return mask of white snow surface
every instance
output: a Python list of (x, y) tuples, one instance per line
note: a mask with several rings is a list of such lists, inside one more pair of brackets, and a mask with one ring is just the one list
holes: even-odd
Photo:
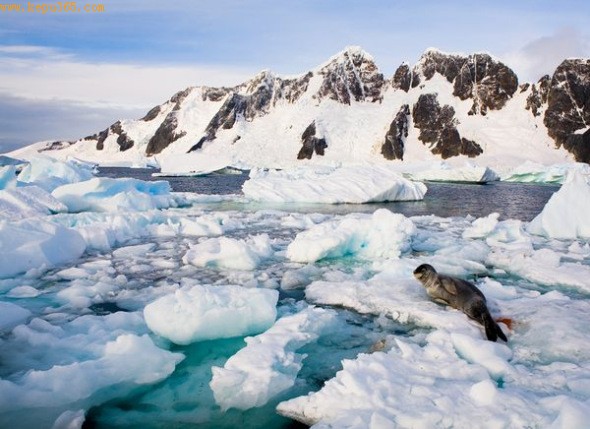
[(389, 201), (410, 201), (423, 199), (427, 189), (425, 185), (419, 182), (414, 182), (404, 178), (391, 167), (381, 166), (355, 166), (343, 167), (315, 167), (281, 171), (256, 169), (251, 171), (249, 180), (244, 183), (243, 190), (245, 196), (253, 200), (269, 202), (284, 202), (291, 203), (295, 202), (336, 204), (341, 203), (365, 203)]
[(529, 232), (555, 238), (561, 239), (590, 238), (590, 175), (585, 175), (578, 171), (573, 171), (564, 184), (550, 199), (541, 213), (533, 219), (528, 227)]
[(47, 215), (67, 211), (67, 207), (42, 188), (32, 185), (29, 186), (0, 190), (0, 220), (8, 220), (15, 221), (30, 217)]
[(230, 408), (245, 409), (262, 406), (275, 396), (293, 386), (306, 356), (296, 352), (303, 346), (318, 339), (319, 335), (324, 334), (334, 327), (336, 316), (336, 311), (319, 308), (308, 307), (295, 314), (282, 317), (267, 331), (254, 337), (245, 338), (247, 346), (227, 360), (223, 368), (212, 367), (213, 377), (210, 384), (217, 402), (224, 411)]
[(181, 288), (172, 294), (160, 298), (154, 302), (147, 305), (144, 310), (144, 317), (149, 328), (160, 336), (164, 337), (177, 344), (187, 344), (198, 341), (221, 338), (227, 338), (255, 334), (265, 330), (273, 324), (276, 317), (276, 305), (278, 298), (278, 294), (275, 290), (242, 288), (238, 286), (210, 286), (205, 285)]

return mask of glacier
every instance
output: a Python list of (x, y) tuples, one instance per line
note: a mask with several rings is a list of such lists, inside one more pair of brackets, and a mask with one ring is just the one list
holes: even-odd
[[(472, 427), (474, 421), (486, 421), (492, 426), (585, 428), (590, 417), (590, 346), (586, 338), (590, 305), (590, 244), (587, 233), (588, 176), (581, 170), (572, 175), (547, 203), (538, 220), (504, 219), (493, 213), (485, 217), (406, 216), (375, 206), (370, 213), (333, 212), (333, 205), (316, 203), (312, 211), (249, 202), (243, 195), (203, 196), (171, 192), (166, 183), (81, 176), (54, 187), (67, 171), (51, 163), (52, 178), (23, 182), (13, 171), (0, 199), (0, 256), (0, 427), (120, 426), (163, 427), (217, 426), (288, 427), (291, 418), (315, 427)], [(460, 312), (431, 302), (411, 273), (421, 263), (430, 263), (442, 272), (472, 280), (488, 298), (490, 312), (508, 335), (507, 344), (487, 342), (483, 329)], [(39, 202), (29, 207), (27, 199)]]

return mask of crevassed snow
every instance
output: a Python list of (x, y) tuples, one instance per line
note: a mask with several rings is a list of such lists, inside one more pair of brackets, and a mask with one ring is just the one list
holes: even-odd
[(574, 171), (562, 186), (560, 190), (553, 194), (541, 213), (531, 221), (528, 227), (528, 231), (532, 233), (560, 239), (590, 238), (590, 185), (589, 181), (590, 175), (586, 175), (578, 171)]
[(217, 403), (225, 410), (231, 408), (246, 409), (262, 406), (275, 396), (294, 385), (296, 377), (300, 370), (305, 356), (296, 351), (304, 345), (314, 341), (323, 333), (333, 327), (336, 317), (336, 311), (312, 307), (308, 307), (295, 314), (283, 317), (264, 333), (245, 339), (247, 345), (227, 361), (223, 368), (212, 367), (213, 376), (210, 384)]
[(343, 220), (321, 223), (299, 234), (289, 246), (286, 255), (290, 260), (297, 262), (313, 262), (326, 258), (336, 258), (346, 256), (354, 256), (367, 259), (397, 257), (403, 252), (408, 250), (412, 234), (416, 231), (412, 221), (402, 215), (391, 212), (385, 209), (378, 209), (372, 215), (356, 214), (347, 215)]
[(175, 198), (171, 195), (169, 183), (164, 181), (149, 182), (128, 178), (95, 178), (74, 184), (60, 186), (52, 192), (53, 196), (67, 206), (70, 212), (93, 211), (142, 211), (175, 206)]
[(147, 325), (153, 332), (178, 344), (188, 344), (192, 342), (210, 339), (225, 338), (255, 334), (263, 331), (272, 325), (276, 317), (276, 305), (278, 298), (278, 293), (274, 290), (242, 288), (238, 286), (217, 286), (197, 285), (192, 287), (184, 287), (147, 305), (144, 310), (144, 315)]
[(330, 167), (300, 168), (282, 171), (253, 169), (250, 174), (250, 179), (245, 182), (242, 189), (246, 197), (258, 201), (291, 203), (296, 202), (337, 204), (342, 203), (364, 203), (388, 201), (400, 201), (419, 200), (423, 199), (426, 192), (426, 186), (419, 182), (413, 182), (404, 178), (400, 174), (390, 167), (382, 166), (368, 166)]

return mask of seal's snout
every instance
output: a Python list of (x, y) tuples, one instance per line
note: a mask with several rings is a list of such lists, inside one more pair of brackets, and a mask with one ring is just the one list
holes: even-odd
[(427, 264), (422, 264), (416, 268), (413, 273), (414, 277), (419, 280), (423, 278), (428, 272), (435, 272), (433, 267), (431, 265)]

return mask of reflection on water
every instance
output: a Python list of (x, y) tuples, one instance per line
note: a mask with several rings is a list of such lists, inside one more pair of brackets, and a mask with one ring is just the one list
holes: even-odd
[[(316, 212), (338, 214), (344, 214), (354, 212), (372, 212), (381, 207), (409, 216), (432, 215), (447, 217), (471, 215), (475, 217), (482, 217), (494, 212), (499, 213), (502, 219), (518, 219), (524, 221), (530, 221), (542, 210), (545, 204), (554, 192), (559, 189), (559, 185), (520, 184), (516, 183), (498, 182), (482, 185), (451, 183), (427, 182), (428, 191), (423, 201), (362, 204), (344, 204), (336, 205), (314, 204), (284, 204), (252, 203), (246, 204), (242, 201), (224, 202), (215, 208), (219, 210), (241, 210), (250, 211), (264, 209), (273, 209), (300, 212)], [(152, 177), (153, 169), (110, 168), (102, 167), (98, 175), (109, 177), (132, 177), (144, 180), (168, 180), (174, 192), (193, 192), (201, 194), (241, 194), (241, 186), (248, 178), (248, 173), (236, 174), (213, 174), (195, 177)]]

